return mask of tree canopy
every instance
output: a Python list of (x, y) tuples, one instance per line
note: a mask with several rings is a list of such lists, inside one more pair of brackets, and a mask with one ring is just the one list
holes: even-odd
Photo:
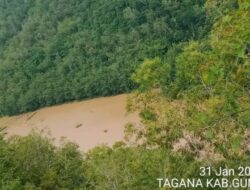
[[(5, 138), (0, 128), (0, 189), (13, 190), (126, 190), (160, 190), (156, 178), (195, 178), (208, 179), (199, 175), (199, 167), (212, 166), (214, 170), (220, 167), (236, 169), (240, 166), (249, 168), (250, 158), (250, 29), (250, 4), (248, 0), (209, 0), (205, 3), (198, 1), (145, 1), (73, 1), (68, 2), (44, 1), (22, 1), (23, 10), (13, 9), (24, 17), (14, 17), (6, 7), (16, 6), (18, 2), (0, 0), (1, 4), (0, 18), (9, 15), (12, 21), (19, 20), (14, 24), (1, 20), (5, 27), (0, 28), (1, 49), (0, 76), (0, 114), (12, 114), (34, 109), (38, 107), (75, 99), (115, 93), (137, 87), (128, 102), (129, 111), (138, 110), (144, 127), (128, 124), (125, 128), (128, 145), (123, 142), (117, 142), (113, 147), (101, 146), (82, 154), (74, 143), (66, 143), (58, 147), (54, 146), (52, 140), (35, 133), (25, 137)], [(201, 189), (221, 189), (221, 185), (213, 187), (205, 187)], [(216, 179), (222, 179), (213, 173), (210, 177)], [(12, 28), (13, 32), (4, 32), (8, 27)], [(247, 173), (242, 179), (248, 180), (249, 176)], [(230, 180), (237, 176), (225, 176)]]
[(125, 0), (99, 0), (95, 1), (89, 0), (81, 1), (77, 0), (67, 1), (47, 0), (43, 1), (37, 0), (0, 0), (0, 103), (0, 115), (10, 115), (30, 111), (41, 107), (80, 99), (117, 94), (123, 92), (127, 92), (135, 88), (135, 84), (131, 79), (131, 75), (144, 58), (162, 57), (173, 44), (191, 39), (199, 39), (207, 33), (210, 27), (210, 22), (206, 14), (204, 6), (205, 0), (194, 1), (190, 0), (180, 1), (154, 0), (133, 0), (129, 1)]

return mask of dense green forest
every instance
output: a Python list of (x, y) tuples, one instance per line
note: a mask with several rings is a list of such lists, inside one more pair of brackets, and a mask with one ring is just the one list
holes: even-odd
[[(193, 1), (139, 1), (130, 2), (117, 1), (106, 3), (109, 10), (105, 15), (97, 4), (85, 1), (84, 7), (87, 5), (94, 20), (86, 25), (95, 32), (104, 30), (110, 34), (109, 43), (100, 45), (103, 35), (91, 34), (94, 39), (100, 38), (95, 50), (96, 56), (81, 55), (77, 49), (64, 46), (69, 43), (81, 43), (81, 41), (59, 32), (61, 27), (65, 29), (74, 25), (67, 19), (72, 17), (70, 9), (71, 2), (67, 2), (68, 9), (62, 10), (60, 6), (54, 7), (52, 2), (46, 2), (46, 9), (41, 2), (36, 2), (38, 10), (33, 10), (34, 5), (24, 6), (21, 11), (26, 10), (30, 14), (42, 14), (42, 6), (49, 15), (50, 4), (54, 11), (48, 19), (63, 20), (63, 16), (67, 17), (65, 25), (60, 25), (48, 39), (34, 39), (33, 44), (25, 38), (33, 38), (33, 35), (25, 37), (25, 32), (29, 27), (24, 23), (35, 22), (35, 18), (24, 16), (14, 26), (21, 31), (1, 32), (1, 45), (4, 50), (1, 55), (1, 110), (3, 114), (20, 112), (44, 105), (77, 98), (68, 93), (76, 93), (73, 89), (78, 85), (82, 88), (92, 84), (89, 95), (106, 95), (105, 86), (102, 82), (113, 88), (127, 84), (121, 91), (136, 88), (128, 103), (128, 111), (138, 110), (145, 128), (139, 128), (128, 123), (125, 130), (127, 139), (131, 147), (119, 141), (111, 148), (103, 146), (82, 154), (73, 143), (66, 143), (60, 147), (54, 147), (52, 140), (34, 133), (26, 137), (16, 137), (6, 140), (3, 133), (0, 137), (0, 189), (9, 190), (134, 190), (159, 190), (172, 188), (159, 188), (157, 178), (192, 178), (199, 177), (199, 166), (206, 166), (236, 168), (240, 166), (249, 166), (250, 160), (250, 25), (250, 2), (246, 0), (209, 0), (205, 2)], [(80, 62), (70, 62), (69, 59), (91, 61), (91, 69), (84, 75), (84, 70), (76, 69), (75, 64)], [(105, 67), (101, 59), (103, 51), (110, 51), (108, 56), (114, 55), (112, 63), (109, 56)], [(166, 33), (158, 32), (154, 27), (161, 17), (165, 22), (159, 24)], [(128, 39), (133, 36), (132, 28), (137, 28), (138, 40), (130, 43)], [(140, 34), (141, 26), (148, 25), (148, 28), (148, 34)], [(25, 56), (19, 52), (25, 51), (29, 55), (33, 49), (37, 57)], [(117, 37), (127, 40), (123, 47), (120, 41), (114, 42)], [(57, 93), (53, 96), (43, 96), (48, 92), (53, 89)], [(113, 22), (121, 24), (121, 29), (110, 27)], [(65, 53), (53, 57), (53, 52), (60, 50)], [(93, 77), (94, 83), (86, 83), (87, 77)], [(73, 88), (64, 95), (61, 88)], [(78, 89), (82, 94), (78, 97), (82, 99), (87, 91)], [(45, 59), (38, 59), (38, 48)], [(29, 97), (25, 103), (21, 104), (21, 97)], [(115, 43), (113, 51), (108, 48), (111, 42)], [(74, 11), (83, 9), (78, 3)], [(201, 189), (222, 189), (220, 186)], [(62, 82), (57, 90), (56, 84), (57, 80)], [(19, 78), (24, 76), (23, 71), (26, 77), (25, 82)], [(82, 71), (84, 77), (76, 78)], [(99, 76), (104, 78), (96, 78), (95, 68)], [(32, 34), (38, 29), (30, 28)], [(64, 75), (62, 67), (68, 68)], [(90, 45), (95, 42), (90, 40), (86, 45)], [(119, 12), (120, 16), (109, 16)], [(147, 15), (151, 15), (153, 19), (149, 21)], [(106, 83), (115, 77), (113, 83)], [(112, 90), (106, 94), (119, 92)], [(28, 66), (34, 66), (32, 72)], [(47, 75), (47, 69), (53, 70)], [(22, 29), (18, 25), (23, 22)], [(103, 89), (101, 92), (91, 91)], [(80, 67), (86, 67), (84, 62)], [(25, 84), (30, 88), (23, 88)], [(52, 99), (57, 95), (59, 99)], [(170, 28), (173, 33), (168, 33)], [(45, 17), (38, 15), (40, 19)], [(42, 67), (46, 63), (48, 67)], [(21, 106), (25, 107), (22, 111)]]
[(117, 94), (123, 92), (127, 92), (135, 88), (135, 83), (130, 79), (131, 74), (145, 58), (152, 58), (156, 56), (163, 57), (168, 50), (173, 44), (191, 39), (199, 39), (207, 33), (210, 27), (210, 21), (207, 16), (204, 7), (204, 0), (188, 0), (180, 1), (158, 0), (111, 0), (86, 0), (82, 1), (78, 0), (49, 0), (0, 0), (0, 115), (10, 115), (30, 111), (41, 107), (80, 99)]

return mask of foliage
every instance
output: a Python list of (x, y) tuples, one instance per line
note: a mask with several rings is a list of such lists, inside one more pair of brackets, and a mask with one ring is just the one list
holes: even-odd
[(213, 22), (217, 21), (226, 14), (227, 14), (231, 11), (237, 9), (239, 7), (238, 0), (219, 0), (221, 1), (213, 0), (207, 0), (205, 4), (205, 7), (208, 14), (213, 21)]
[(205, 35), (209, 29), (210, 23), (203, 8), (204, 0), (167, 1), (157, 0), (152, 1), (144, 0), (118, 0), (102, 0), (94, 1), (90, 0), (84, 1), (74, 0), (69, 2), (65, 0), (59, 2), (55, 0), (51, 1), (29, 0), (13, 0), (9, 1), (0, 0), (0, 99), (0, 115), (10, 115), (30, 111), (44, 106), (51, 105), (73, 100), (117, 94), (123, 92), (127, 92), (137, 87), (131, 79), (131, 75), (143, 59), (157, 56), (162, 57), (172, 44), (192, 39), (198, 39)]
[[(85, 154), (81, 154), (76, 145), (69, 143), (64, 144), (59, 147), (55, 147), (50, 139), (41, 136), (39, 134), (34, 133), (26, 137), (18, 137), (0, 141), (0, 149), (4, 148), (6, 152), (0, 152), (0, 158), (1, 176), (0, 188), (8, 190), (61, 190), (65, 189), (70, 190), (108, 190), (112, 189), (123, 190), (131, 189), (136, 190), (158, 190), (159, 186), (157, 178), (194, 178), (199, 177), (199, 167), (212, 164), (198, 161), (189, 152), (177, 153), (165, 148), (151, 149), (143, 147), (128, 147), (123, 144), (118, 144), (112, 148), (104, 146), (97, 147)], [(217, 168), (220, 166), (227, 166), (231, 168), (236, 168), (240, 165), (245, 167), (249, 162), (249, 158), (237, 158), (219, 161), (213, 161), (213, 167)]]
[(84, 187), (85, 181), (83, 164), (84, 164), (82, 155), (78, 150), (76, 145), (69, 143), (60, 148), (55, 147), (50, 139), (40, 136), (40, 134), (34, 133), (26, 137), (14, 137), (8, 140), (4, 140), (0, 142), (0, 149), (3, 150), (0, 154), (0, 165), (1, 171), (0, 176), (1, 180), (0, 187), (2, 189), (24, 190), (33, 189), (56, 190), (57, 189), (79, 189)]
[(140, 65), (136, 72), (132, 77), (135, 82), (141, 84), (140, 87), (141, 90), (145, 90), (155, 88), (161, 84), (161, 80), (160, 76), (164, 75), (163, 74), (162, 72), (164, 71), (164, 66), (161, 61), (160, 58), (156, 58), (151, 60), (146, 59), (143, 63), (144, 64)]
[[(145, 144), (150, 147), (166, 147), (175, 150), (189, 150), (193, 155), (199, 159), (211, 160), (220, 159), (232, 159), (237, 156), (243, 158), (249, 155), (249, 149), (246, 145), (248, 141), (249, 128), (250, 124), (248, 119), (250, 107), (249, 91), (250, 67), (250, 62), (247, 48), (250, 40), (249, 9), (249, 3), (243, 1), (239, 1), (238, 8), (230, 11), (216, 22), (213, 26), (211, 32), (208, 37), (198, 41), (190, 41), (182, 46), (182, 51), (176, 51), (176, 47), (169, 56), (174, 56), (166, 61), (162, 60), (158, 65), (170, 65), (166, 67), (156, 68), (151, 68), (146, 73), (152, 73), (152, 76), (158, 76), (159, 80), (171, 75), (174, 69), (174, 74), (171, 80), (167, 80), (159, 85), (156, 91), (154, 85), (145, 92), (137, 92), (132, 98), (131, 109), (138, 110), (143, 114), (146, 111), (158, 119), (148, 119), (148, 117), (142, 117), (146, 128), (137, 132), (139, 136), (137, 139), (146, 139)], [(135, 80), (140, 86), (144, 86), (148, 82), (141, 80)], [(142, 78), (145, 74), (139, 71), (134, 79)], [(204, 152), (213, 154), (204, 156)], [(147, 64), (143, 63), (142, 68)], [(182, 146), (180, 142), (185, 142)]]
[[(249, 165), (250, 159), (250, 88), (250, 63), (248, 46), (250, 41), (249, 9), (250, 5), (248, 1), (220, 1), (208, 0), (205, 6), (211, 20), (215, 22), (209, 34), (204, 36), (210, 26), (206, 22), (204, 29), (201, 23), (204, 19), (202, 6), (203, 2), (196, 1), (195, 5), (190, 1), (117, 1), (106, 1), (62, 2), (58, 5), (55, 1), (36, 1), (34, 5), (22, 7), (29, 15), (22, 17), (23, 29), (20, 24), (13, 25), (15, 29), (13, 33), (0, 32), (1, 55), (0, 74), (0, 109), (2, 114), (16, 113), (68, 100), (117, 93), (126, 89), (131, 89), (135, 86), (130, 80), (131, 72), (135, 71), (132, 78), (139, 87), (130, 99), (128, 107), (130, 111), (139, 110), (143, 126), (135, 126), (128, 124), (126, 128), (129, 143), (136, 146), (128, 146), (120, 141), (111, 148), (105, 146), (97, 147), (83, 155), (75, 144), (67, 143), (59, 147), (54, 146), (52, 140), (34, 133), (26, 137), (14, 137), (7, 139), (4, 135), (0, 135), (0, 189), (14, 190), (55, 190), (59, 189), (94, 190), (142, 190), (159, 190), (156, 178), (192, 178), (199, 177), (199, 166), (206, 166), (234, 168)], [(0, 1), (2, 3), (6, 6), (7, 1)], [(16, 7), (15, 3), (7, 5)], [(139, 66), (139, 61), (145, 61)]]

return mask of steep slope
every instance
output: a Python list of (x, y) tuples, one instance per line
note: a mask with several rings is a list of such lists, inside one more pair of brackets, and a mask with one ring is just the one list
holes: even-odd
[(164, 57), (165, 53), (172, 44), (202, 37), (207, 31), (209, 26), (203, 6), (204, 0), (194, 1), (190, 0), (180, 1), (153, 0), (155, 1), (143, 0), (130, 1), (124, 0), (99, 0), (95, 1), (89, 0), (84, 1), (76, 0), (69, 1), (63, 0), (24, 0), (20, 1), (14, 0), (9, 1), (0, 0), (0, 16), (1, 20), (0, 37), (0, 115), (20, 113), (33, 110), (44, 106), (62, 103), (66, 101), (116, 94), (132, 90), (136, 85), (130, 80), (130, 75), (145, 58), (151, 58), (157, 56)]

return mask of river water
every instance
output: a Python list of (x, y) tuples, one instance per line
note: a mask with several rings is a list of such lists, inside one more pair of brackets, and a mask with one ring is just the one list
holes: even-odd
[(82, 150), (86, 151), (98, 145), (105, 144), (111, 146), (114, 142), (123, 140), (124, 136), (124, 126), (129, 122), (136, 124), (141, 123), (137, 113), (128, 114), (126, 111), (126, 106), (127, 94), (117, 96), (97, 98), (95, 99), (78, 102), (69, 103), (61, 105), (44, 108), (37, 111), (16, 116), (10, 117), (5, 117), (0, 119), (0, 127), (7, 127), (7, 136), (17, 135), (24, 136), (28, 134), (33, 130), (42, 131), (46, 134), (55, 139), (55, 143), (58, 144), (62, 138), (63, 139), (77, 143)]

